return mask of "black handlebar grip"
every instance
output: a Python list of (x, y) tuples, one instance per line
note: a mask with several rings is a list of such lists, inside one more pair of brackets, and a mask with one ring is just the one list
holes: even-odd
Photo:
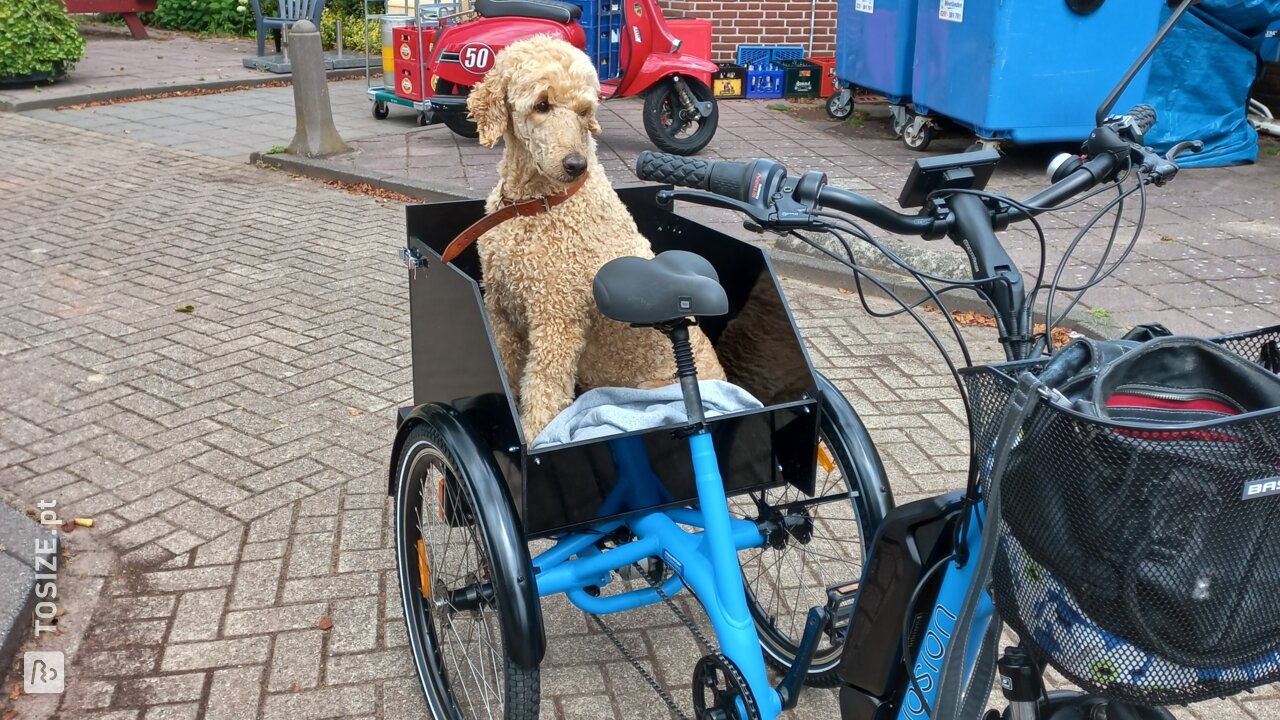
[(1127, 115), (1131, 118), (1136, 128), (1140, 135), (1144, 135), (1155, 125), (1157, 117), (1156, 110), (1151, 105), (1145, 104), (1139, 104), (1128, 111)]
[(692, 188), (707, 189), (711, 178), (711, 164), (703, 160), (647, 151), (642, 151), (637, 159), (636, 174), (639, 179)]
[(751, 164), (725, 161), (709, 161), (648, 151), (642, 151), (637, 159), (636, 174), (639, 179), (706, 190), (718, 195), (739, 200), (746, 200), (751, 188), (750, 179)]

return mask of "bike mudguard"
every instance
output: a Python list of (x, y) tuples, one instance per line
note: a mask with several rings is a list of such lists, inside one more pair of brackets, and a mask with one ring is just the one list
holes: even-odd
[(964, 511), (964, 490), (925, 499), (899, 506), (888, 513), (875, 537), (856, 602), (838, 672), (842, 682), (840, 701), (842, 720), (884, 720), (895, 716), (906, 686), (902, 656), (902, 639), (904, 623), (910, 611), (908, 651), (913, 657), (923, 640), (941, 581), (941, 573), (928, 581), (909, 608), (913, 593), (931, 567), (952, 553), (958, 524)]
[(529, 564), (524, 530), (516, 514), (510, 493), (492, 456), (459, 413), (440, 404), (426, 403), (401, 416), (393, 451), (391, 470), (394, 484), (403, 439), (416, 423), (423, 422), (433, 426), (459, 462), (474, 472), (482, 472), (493, 481), (473, 484), (471, 488), (477, 506), (490, 509), (475, 514), (491, 555), (493, 581), (497, 598), (519, 598), (518, 602), (499, 603), (498, 610), (503, 616), (504, 644), (513, 661), (526, 668), (537, 667), (545, 653), (545, 635), (535, 578)]

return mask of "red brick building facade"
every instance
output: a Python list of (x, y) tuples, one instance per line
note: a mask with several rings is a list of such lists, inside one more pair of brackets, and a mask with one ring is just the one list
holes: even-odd
[(717, 62), (730, 62), (736, 59), (736, 49), (739, 44), (770, 45), (786, 44), (804, 46), (808, 55), (834, 55), (837, 0), (659, 0), (665, 14), (669, 17), (694, 17), (712, 20), (713, 59)]

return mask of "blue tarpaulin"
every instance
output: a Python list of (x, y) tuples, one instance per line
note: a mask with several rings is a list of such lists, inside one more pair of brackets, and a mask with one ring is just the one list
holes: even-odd
[(1184, 155), (1178, 162), (1183, 167), (1211, 167), (1253, 162), (1257, 156), (1257, 133), (1248, 122), (1246, 111), (1249, 91), (1256, 77), (1259, 50), (1267, 27), (1280, 17), (1280, 0), (1206, 0), (1183, 17), (1154, 55), (1145, 100), (1158, 110), (1158, 122), (1146, 138), (1147, 143), (1162, 152), (1180, 141), (1197, 139), (1205, 142), (1205, 150), (1197, 155)]

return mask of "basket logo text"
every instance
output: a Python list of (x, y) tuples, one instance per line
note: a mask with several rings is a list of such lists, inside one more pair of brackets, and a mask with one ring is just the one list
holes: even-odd
[(1245, 483), (1242, 499), (1246, 500), (1251, 499), (1280, 494), (1280, 476), (1253, 481), (1249, 481)]

